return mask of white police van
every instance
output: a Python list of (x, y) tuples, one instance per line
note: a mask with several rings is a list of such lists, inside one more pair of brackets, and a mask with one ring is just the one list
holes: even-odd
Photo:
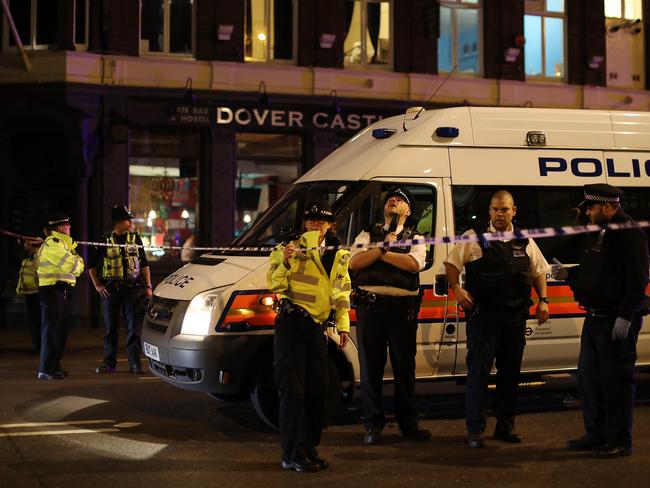
[[(382, 192), (394, 184), (408, 188), (416, 199), (411, 215), (420, 233), (430, 236), (459, 235), (478, 221), (486, 221), (489, 198), (498, 189), (508, 189), (516, 198), (518, 224), (523, 228), (557, 227), (576, 224), (581, 217), (576, 206), (582, 199), (582, 184), (606, 182), (624, 188), (624, 210), (639, 220), (650, 220), (650, 113), (550, 109), (461, 107), (429, 111), (410, 110), (403, 116), (391, 117), (366, 128), (296, 181), (290, 190), (233, 243), (241, 247), (273, 246), (300, 232), (302, 210), (309, 201), (328, 199), (336, 216), (335, 230), (343, 243), (351, 244), (358, 233), (382, 218)], [(142, 334), (144, 350), (152, 372), (167, 382), (184, 389), (202, 391), (221, 399), (239, 399), (248, 394), (260, 417), (273, 425), (277, 416), (277, 399), (272, 374), (273, 296), (265, 287), (269, 253), (249, 249), (207, 253), (178, 270), (157, 286), (147, 311)], [(428, 248), (427, 268), (420, 273), (424, 296), (419, 319), (416, 373), (419, 380), (462, 377), (466, 372), (465, 318), (448, 292), (442, 265), (452, 246), (438, 243)], [(526, 373), (565, 371), (576, 369), (583, 312), (575, 303), (567, 284), (549, 278), (550, 320), (541, 326), (532, 317), (527, 323), (527, 343), (522, 369)], [(330, 401), (351, 400), (359, 374), (353, 310), (352, 342), (342, 352), (335, 347), (336, 336), (331, 338), (330, 369), (333, 380)], [(581, 237), (555, 237), (536, 240), (548, 261), (576, 262)], [(650, 331), (643, 329), (639, 337), (637, 366), (650, 366)], [(390, 363), (384, 377), (391, 380)]]

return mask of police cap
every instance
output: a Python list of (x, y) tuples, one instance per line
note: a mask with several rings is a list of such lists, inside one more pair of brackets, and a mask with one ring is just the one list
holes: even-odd
[(63, 224), (70, 224), (70, 219), (68, 215), (60, 212), (57, 212), (50, 215), (46, 223), (46, 227), (53, 228)]
[(330, 205), (324, 201), (318, 202), (313, 202), (307, 205), (304, 212), (303, 216), (304, 220), (321, 220), (331, 222), (334, 220)]
[(608, 184), (599, 183), (597, 184), (592, 184), (584, 185), (584, 200), (579, 206), (584, 206), (593, 205), (599, 203), (620, 203), (621, 198), (623, 195), (623, 190)]
[(113, 223), (133, 219), (133, 215), (129, 212), (126, 206), (122, 205), (115, 205), (111, 211), (111, 220)]
[(400, 198), (406, 202), (411, 208), (413, 201), (413, 197), (407, 189), (398, 187), (393, 188), (389, 189), (384, 199), (384, 207), (387, 202), (391, 197), (395, 196)]

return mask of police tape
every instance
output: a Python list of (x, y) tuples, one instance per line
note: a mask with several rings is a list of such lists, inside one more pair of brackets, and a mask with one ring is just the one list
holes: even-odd
[[(610, 230), (619, 230), (650, 227), (650, 221), (629, 221), (629, 222), (556, 227), (534, 228), (509, 231), (501, 231), (478, 234), (470, 231), (462, 235), (452, 236), (427, 237), (388, 242), (372, 242), (349, 245), (323, 246), (300, 248), (301, 251), (323, 250), (387, 248), (425, 245), (485, 242), (500, 240), (505, 241), (515, 239), (559, 237)], [(162, 245), (163, 246), (127, 244), (114, 244), (105, 242), (83, 241), (77, 241), (77, 244), (92, 247), (134, 247), (143, 248), (152, 252), (184, 251), (238, 252), (270, 253), (278, 246), (230, 246), (206, 247)], [(0, 230), (1, 234), (28, 240), (37, 240), (38, 238), (16, 234), (8, 231)]]

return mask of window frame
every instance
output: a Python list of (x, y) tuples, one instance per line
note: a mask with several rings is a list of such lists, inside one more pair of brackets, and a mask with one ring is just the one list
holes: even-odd
[[(484, 19), (483, 4), (483, 0), (480, 0), (476, 3), (467, 3), (463, 0), (440, 0), (440, 8), (449, 8), (451, 12), (451, 67), (459, 65), (458, 52), (459, 41), (457, 12), (460, 10), (478, 10), (478, 70), (474, 73), (467, 73), (457, 70), (455, 76), (464, 76), (473, 78), (482, 77), (484, 72), (483, 45), (483, 25)], [(439, 50), (438, 52), (438, 74), (446, 74), (450, 72), (439, 69)]]
[[(360, 25), (361, 59), (361, 63), (349, 63), (345, 61), (345, 50), (343, 58), (343, 69), (350, 69), (379, 70), (384, 70), (392, 71), (394, 66), (394, 4), (395, 0), (350, 0), (360, 4)], [(367, 31), (367, 5), (375, 3), (379, 4), (386, 3), (389, 5), (389, 13), (388, 17), (389, 27), (389, 51), (388, 62), (384, 64), (375, 64), (367, 62), (367, 37), (365, 34)], [(348, 33), (344, 33), (343, 43), (344, 43)], [(352, 24), (349, 29), (352, 29)]]
[(244, 62), (251, 63), (269, 63), (291, 65), (297, 65), (298, 38), (298, 24), (299, 20), (298, 13), (299, 5), (297, 0), (292, 0), (292, 27), (293, 31), (292, 38), (292, 59), (277, 59), (272, 56), (275, 32), (273, 30), (273, 38), (271, 38), (271, 18), (272, 4), (275, 0), (264, 0), (264, 27), (267, 34), (264, 51), (265, 58), (261, 59), (245, 56), (246, 47), (245, 45), (246, 41), (247, 19), (246, 6), (244, 13), (244, 34), (243, 38), (244, 46)]
[[(25, 50), (35, 51), (53, 49), (58, 48), (58, 43), (52, 44), (36, 44), (38, 28), (37, 21), (37, 16), (38, 0), (30, 0), (30, 29), (29, 42), (25, 42), (25, 39), (20, 38)], [(10, 32), (9, 22), (3, 14), (3, 24), (2, 47), (2, 52), (18, 52), (18, 47), (9, 45), (10, 36), (14, 35)], [(88, 12), (86, 12), (86, 21), (88, 24)]]
[[(90, 0), (75, 0), (75, 12), (74, 19), (73, 40), (74, 46), (76, 51), (87, 51), (88, 49), (90, 33), (90, 17), (89, 13), (90, 5)], [(76, 8), (78, 2), (85, 2), (85, 14), (84, 23), (85, 39), (85, 43), (76, 43), (76, 35), (78, 27), (76, 21)]]
[[(568, 79), (567, 46), (567, 23), (566, 0), (565, 0), (563, 12), (547, 11), (547, 0), (536, 0), (543, 3), (543, 10), (539, 10), (530, 8), (533, 2), (526, 0), (524, 12), (524, 17), (531, 16), (541, 17), (541, 44), (542, 50), (541, 55), (542, 75), (530, 75), (526, 73), (525, 60), (525, 47), (524, 50), (524, 73), (526, 81), (545, 81), (557, 83), (566, 83)], [(546, 43), (545, 18), (558, 18), (563, 20), (563, 72), (561, 77), (549, 76), (545, 75), (546, 63)], [(524, 36), (526, 35), (524, 29)]]
[[(636, 20), (637, 17), (626, 17), (626, 11), (625, 7), (628, 2), (633, 2), (633, 0), (618, 0), (620, 4), (621, 10), (621, 15), (613, 17), (607, 15), (607, 0), (605, 0), (605, 15), (606, 19), (614, 19), (623, 21), (628, 20)], [(637, 18), (644, 20), (642, 16)]]
[(190, 53), (183, 53), (169, 52), (171, 36), (171, 28), (170, 24), (171, 10), (171, 4), (172, 0), (163, 0), (163, 51), (151, 51), (148, 49), (143, 49), (143, 43), (146, 39), (142, 39), (142, 0), (139, 0), (140, 13), (139, 14), (139, 55), (144, 56), (174, 58), (196, 59), (196, 40), (197, 22), (196, 18), (197, 12), (195, 0), (191, 2), (192, 13), (191, 14), (191, 39), (192, 47)]

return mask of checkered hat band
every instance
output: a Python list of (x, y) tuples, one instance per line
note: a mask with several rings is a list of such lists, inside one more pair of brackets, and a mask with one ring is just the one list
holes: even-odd
[(600, 202), (619, 202), (620, 198), (617, 196), (608, 196), (592, 195), (584, 192), (584, 196), (585, 200), (595, 201)]
[(54, 225), (58, 224), (69, 223), (69, 219), (67, 217), (66, 219), (62, 219), (58, 220), (48, 221), (48, 225)]

